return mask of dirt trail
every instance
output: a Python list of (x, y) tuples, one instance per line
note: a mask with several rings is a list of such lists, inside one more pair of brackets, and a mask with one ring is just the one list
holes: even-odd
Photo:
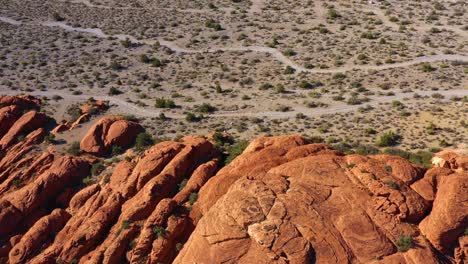
[[(282, 118), (288, 118), (295, 117), (298, 112), (310, 117), (317, 117), (327, 114), (331, 114), (355, 111), (360, 107), (367, 106), (377, 106), (380, 104), (412, 97), (414, 93), (403, 93), (399, 92), (392, 96), (383, 96), (371, 98), (371, 102), (361, 105), (350, 105), (342, 104), (327, 108), (323, 108), (311, 109), (304, 106), (297, 107), (294, 111), (286, 112), (277, 112), (269, 111), (257, 112), (219, 111), (213, 114), (206, 115), (210, 117), (259, 117)], [(112, 96), (88, 94), (74, 95), (61, 91), (41, 91), (23, 92), (8, 90), (10, 91), (0, 91), (0, 95), (15, 95), (21, 93), (43, 97), (41, 96), (51, 97), (55, 95), (59, 95), (68, 102), (82, 102), (92, 97), (98, 100), (105, 100), (115, 107), (115, 112), (122, 114), (132, 114), (138, 117), (158, 117), (163, 111), (168, 118), (179, 119), (185, 118), (185, 115), (179, 114), (169, 113), (163, 110), (140, 107), (136, 105)], [(468, 96), (468, 89), (463, 90), (429, 91), (416, 91), (416, 93), (422, 96), (430, 96), (436, 93), (446, 96), (444, 100), (448, 100), (452, 96)]]

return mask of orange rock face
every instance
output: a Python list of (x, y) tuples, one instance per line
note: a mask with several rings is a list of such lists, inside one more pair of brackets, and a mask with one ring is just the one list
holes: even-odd
[[(364, 263), (372, 262), (391, 263), (439, 263), (443, 261), (454, 262), (453, 251), (466, 226), (467, 206), (462, 204), (467, 201), (466, 174), (455, 174), (450, 170), (431, 171), (425, 176), (425, 170), (397, 157), (381, 156), (368, 157), (356, 155), (344, 156), (328, 149), (324, 146), (311, 145), (294, 137), (280, 137), (277, 144), (274, 138), (261, 139), (253, 142), (240, 157), (224, 168), (201, 189), (200, 198), (196, 204), (203, 216), (174, 263)], [(400, 235), (413, 237), (413, 245), (398, 252), (402, 242)], [(458, 260), (465, 257), (462, 242), (456, 250)], [(266, 166), (260, 168), (256, 155), (264, 157)], [(435, 196), (434, 207), (430, 213), (432, 197)], [(219, 177), (225, 177), (229, 180), (225, 183)], [(440, 252), (446, 255), (442, 261)]]
[(98, 121), (83, 138), (80, 144), (81, 151), (96, 155), (103, 155), (110, 151), (111, 147), (115, 145), (125, 148), (130, 146), (134, 141), (138, 133), (142, 131), (142, 127), (136, 122), (124, 120), (118, 116), (111, 117), (106, 117)]
[[(311, 144), (300, 135), (260, 138), (253, 141), (239, 157), (222, 169), (222, 156), (209, 139), (193, 136), (184, 137), (179, 141), (160, 142), (141, 153), (129, 154), (126, 159), (106, 166), (100, 175), (94, 176), (95, 182), (85, 186), (82, 180), (90, 175), (90, 163), (97, 159), (90, 156), (76, 157), (61, 154), (52, 148), (45, 150), (38, 145), (46, 133), (43, 115), (34, 111), (21, 114), (24, 106), (11, 103), (0, 110), (0, 119), (10, 124), (0, 137), (0, 263), (18, 264), (79, 263), (111, 264), (116, 263), (322, 263), (466, 263), (468, 254), (467, 225), (467, 173), (465, 165), (466, 156), (458, 153), (437, 155), (440, 166), (426, 170), (398, 157), (383, 155), (367, 156), (347, 155), (331, 149), (326, 144)], [(103, 155), (114, 145), (128, 147), (141, 128), (138, 124), (115, 117), (106, 117), (97, 122), (81, 141), (81, 149), (92, 154)], [(4, 102), (22, 102), (27, 99), (10, 98)], [(15, 140), (23, 134), (24, 140)]]

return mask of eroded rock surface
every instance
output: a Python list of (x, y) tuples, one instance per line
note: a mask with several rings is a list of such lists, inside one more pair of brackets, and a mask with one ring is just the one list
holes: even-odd
[(118, 146), (122, 148), (127, 148), (133, 143), (138, 133), (142, 131), (142, 127), (137, 123), (132, 121), (128, 121), (119, 116), (104, 117), (96, 123), (88, 132), (81, 141), (80, 146), (81, 150), (88, 153), (96, 155), (103, 155), (110, 151), (112, 146)]
[[(239, 157), (223, 168), (220, 153), (209, 139), (190, 135), (178, 141), (159, 142), (142, 153), (134, 153), (115, 163), (107, 163), (104, 171), (96, 176), (96, 181), (84, 187), (83, 179), (90, 176), (91, 164), (99, 159), (89, 155), (78, 157), (60, 154), (52, 148), (42, 149), (37, 146), (47, 133), (44, 124), (46, 116), (33, 110), (41, 101), (28, 97), (0, 98), (5, 103), (0, 113), (0, 263), (197, 263), (459, 263), (466, 263), (468, 253), (466, 232), (468, 211), (466, 155), (448, 151), (436, 155), (433, 168), (427, 170), (398, 157), (383, 155), (367, 156), (347, 155), (331, 149), (326, 144), (310, 144), (307, 139), (297, 135), (260, 138), (253, 141)], [(103, 155), (114, 145), (128, 147), (141, 128), (138, 124), (112, 116), (99, 120), (81, 141), (81, 148), (90, 154)], [(402, 235), (411, 241), (405, 245)]]
[[(261, 139), (253, 142), (240, 157), (224, 168), (201, 189), (200, 197), (210, 197), (210, 199), (199, 199), (196, 205), (203, 216), (174, 263), (384, 263), (429, 263), (454, 262), (464, 258), (465, 245), (457, 241), (466, 227), (467, 175), (447, 169), (433, 169), (425, 173), (425, 169), (414, 165), (401, 158), (384, 155), (370, 156), (349, 155), (345, 156), (319, 145), (309, 145), (295, 137), (280, 137), (276, 145), (275, 138)], [(403, 248), (401, 236), (412, 237), (413, 243), (407, 248)], [(269, 152), (265, 159), (265, 167), (259, 166), (256, 154), (260, 157)], [(223, 182), (219, 177), (229, 178), (228, 182)], [(220, 183), (224, 183), (221, 190), (217, 189)], [(453, 249), (457, 246), (455, 259)]]

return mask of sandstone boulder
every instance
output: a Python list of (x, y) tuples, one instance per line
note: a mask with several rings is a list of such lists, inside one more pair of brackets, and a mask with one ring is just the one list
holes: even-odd
[(96, 155), (103, 155), (110, 151), (111, 147), (115, 145), (124, 148), (129, 147), (134, 141), (138, 133), (142, 131), (142, 127), (137, 123), (132, 121), (128, 121), (119, 116), (112, 116), (100, 119), (88, 132), (81, 141), (80, 146), (81, 150), (88, 153)]
[(468, 225), (468, 172), (461, 172), (442, 178), (439, 183), (437, 193), (433, 204), (433, 208), (431, 212), (419, 225), (421, 232), (431, 243), (435, 248), (447, 254), (455, 245), (459, 236), (463, 234)]

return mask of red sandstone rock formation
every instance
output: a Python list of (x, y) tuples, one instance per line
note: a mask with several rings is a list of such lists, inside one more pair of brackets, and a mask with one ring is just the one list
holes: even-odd
[(104, 117), (97, 122), (83, 138), (80, 145), (81, 150), (88, 153), (96, 155), (102, 155), (109, 151), (112, 146), (116, 145), (124, 148), (128, 147), (133, 143), (136, 136), (143, 128), (136, 122), (124, 120), (121, 116)]
[[(22, 115), (14, 109), (24, 107), (24, 99), (2, 99), (11, 103), (0, 111), (0, 119), (10, 126), (0, 136), (2, 151), (0, 158), (0, 263), (246, 263), (466, 263), (468, 258), (467, 225), (467, 183), (466, 156), (451, 151), (436, 155), (435, 168), (426, 170), (398, 157), (383, 155), (368, 156), (345, 155), (322, 144), (311, 144), (300, 136), (261, 138), (253, 141), (244, 152), (229, 165), (220, 169), (220, 156), (213, 143), (203, 137), (185, 137), (179, 142), (167, 141), (156, 144), (143, 153), (109, 166), (96, 183), (83, 187), (82, 179), (89, 175), (91, 159), (67, 156), (50, 149), (46, 151), (38, 147), (45, 133), (41, 113), (31, 112)], [(140, 127), (117, 117), (109, 117), (99, 121), (82, 140), (82, 148), (93, 154), (105, 153), (112, 144), (128, 146)], [(402, 244), (402, 235), (413, 238), (408, 247)], [(26, 135), (23, 141), (14, 140), (19, 135)]]

